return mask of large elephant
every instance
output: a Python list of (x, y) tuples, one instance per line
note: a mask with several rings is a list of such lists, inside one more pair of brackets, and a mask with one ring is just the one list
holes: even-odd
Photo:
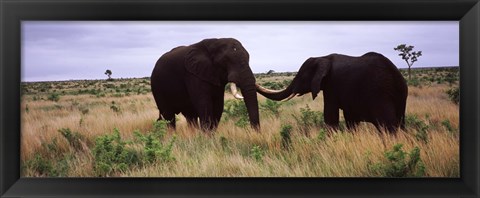
[(170, 122), (170, 125), (175, 129), (175, 114), (182, 113), (189, 124), (198, 126), (198, 119), (200, 122), (200, 127), (205, 130), (212, 130), (217, 127), (223, 111), (225, 85), (231, 81), (232, 94), (237, 98), (243, 98), (237, 93), (236, 86), (240, 87), (248, 112), (250, 121), (252, 127), (258, 129), (260, 125), (254, 75), (249, 66), (249, 54), (238, 40), (231, 38), (223, 38), (221, 39), (206, 39), (192, 45), (177, 47), (161, 56), (156, 63), (151, 76), (151, 88), (155, 101), (160, 112), (159, 119), (164, 119)]
[(289, 86), (282, 91), (269, 90), (257, 84), (257, 91), (262, 95), (270, 99), (277, 100), (289, 99), (297, 95), (302, 95), (311, 91), (314, 100), (320, 90), (323, 90), (324, 102), (324, 117), (325, 123), (334, 128), (339, 127), (339, 110), (342, 108), (347, 127), (350, 129), (354, 128), (359, 122), (364, 121), (369, 122), (374, 124), (378, 130), (385, 128), (392, 133), (396, 131), (400, 125), (404, 129), (404, 123), (406, 103), (408, 92), (408, 88), (405, 80), (395, 65), (389, 59), (378, 53), (370, 52), (359, 57), (355, 57), (338, 54), (333, 54), (321, 57), (310, 58), (305, 61)]

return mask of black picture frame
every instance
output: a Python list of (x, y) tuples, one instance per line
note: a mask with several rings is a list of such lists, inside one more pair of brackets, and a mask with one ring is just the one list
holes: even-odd
[[(343, 197), (347, 196), (358, 197), (479, 197), (480, 162), (479, 155), (479, 125), (480, 27), (480, 3), (476, 0), (392, 0), (388, 1), (374, 0), (299, 0), (202, 0), (198, 1), (188, 0), (173, 1), (169, 0), (114, 0), (0, 0), (0, 136), (0, 197), (7, 197), (135, 197), (194, 197), (199, 196), (246, 197), (302, 197), (306, 196)], [(286, 20), (290, 21), (313, 20), (447, 20), (460, 21), (460, 86), (461, 90), (460, 109), (460, 138), (461, 178), (412, 178), (406, 179), (372, 178), (106, 178), (20, 178), (20, 112), (21, 48), (20, 43), (21, 39), (20, 24), (22, 20), (261, 20)]]

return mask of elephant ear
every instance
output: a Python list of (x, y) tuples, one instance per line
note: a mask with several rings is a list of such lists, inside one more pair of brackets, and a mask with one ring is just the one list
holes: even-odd
[(312, 98), (315, 99), (320, 91), (322, 87), (321, 86), (323, 81), (328, 74), (331, 68), (331, 62), (329, 59), (323, 58), (318, 58), (314, 61), (315, 67), (316, 65), (316, 70), (312, 79), (311, 84), (311, 88)]
[(220, 80), (212, 62), (207, 52), (203, 51), (202, 49), (194, 48), (193, 48), (186, 54), (185, 59), (185, 67), (188, 72), (191, 73), (201, 79), (215, 85), (220, 86), (221, 86)]

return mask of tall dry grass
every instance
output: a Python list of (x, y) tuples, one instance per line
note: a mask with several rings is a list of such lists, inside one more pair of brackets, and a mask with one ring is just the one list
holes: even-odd
[[(282, 104), (279, 117), (261, 111), (261, 131), (257, 132), (247, 128), (236, 127), (233, 120), (223, 120), (214, 134), (208, 134), (188, 126), (183, 116), (178, 116), (176, 132), (170, 129), (167, 134), (167, 139), (175, 135), (177, 139), (173, 148), (174, 161), (166, 163), (155, 163), (145, 166), (135, 166), (123, 172), (119, 172), (110, 176), (155, 177), (250, 177), (254, 176), (301, 177), (355, 177), (376, 176), (368, 167), (373, 163), (380, 163), (385, 161), (384, 153), (398, 143), (403, 144), (406, 152), (418, 146), (421, 151), (421, 156), (426, 168), (426, 176), (437, 177), (459, 177), (459, 141), (458, 137), (459, 115), (459, 107), (450, 101), (445, 93), (448, 85), (433, 85), (420, 88), (409, 86), (409, 96), (407, 102), (407, 115), (416, 115), (430, 126), (428, 130), (428, 142), (419, 141), (415, 136), (417, 131), (413, 128), (408, 128), (394, 136), (379, 133), (370, 123), (362, 123), (355, 131), (329, 132), (324, 140), (318, 137), (320, 128), (311, 128), (308, 136), (297, 131), (298, 127), (292, 115), (300, 115), (300, 109), (308, 105), (312, 110), (323, 111), (323, 98), (319, 97), (313, 102), (309, 94), (295, 98), (289, 103)], [(151, 130), (152, 122), (158, 118), (158, 111), (151, 94), (120, 97), (97, 97), (90, 95), (62, 96), (58, 102), (40, 100), (34, 101), (30, 95), (22, 98), (21, 161), (25, 164), (40, 152), (47, 152), (42, 147), (54, 139), (58, 141), (59, 150), (65, 152), (72, 151), (71, 147), (58, 131), (62, 128), (68, 128), (81, 134), (90, 142), (86, 152), (76, 152), (68, 164), (68, 177), (85, 177), (94, 176), (93, 165), (94, 158), (91, 153), (95, 138), (104, 134), (111, 134), (114, 128), (118, 128), (122, 137), (127, 140), (133, 140), (133, 130), (147, 131)], [(281, 147), (280, 129), (283, 123), (293, 125), (291, 148), (287, 150)], [(440, 124), (447, 119), (457, 131), (452, 133)], [(22, 176), (40, 176), (33, 170), (26, 168), (22, 170)], [(261, 161), (253, 157), (252, 150), (256, 145), (261, 151)], [(117, 112), (112, 109), (112, 100), (121, 111)], [(265, 98), (259, 95), (259, 103), (265, 102)], [(233, 99), (230, 95), (226, 94), (226, 99)]]

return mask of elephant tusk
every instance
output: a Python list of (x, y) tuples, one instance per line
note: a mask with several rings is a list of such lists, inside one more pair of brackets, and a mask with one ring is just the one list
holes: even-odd
[(231, 92), (233, 96), (237, 99), (243, 99), (243, 96), (240, 95), (237, 90), (236, 85), (235, 83), (231, 83), (230, 86)]
[(263, 92), (270, 94), (274, 94), (279, 93), (285, 90), (287, 88), (280, 90), (274, 90), (268, 89), (264, 87), (260, 86), (262, 85), (256, 84), (256, 87), (257, 89), (262, 91)]
[(281, 101), (288, 101), (294, 97), (298, 95), (299, 94), (292, 93), (289, 97)]

